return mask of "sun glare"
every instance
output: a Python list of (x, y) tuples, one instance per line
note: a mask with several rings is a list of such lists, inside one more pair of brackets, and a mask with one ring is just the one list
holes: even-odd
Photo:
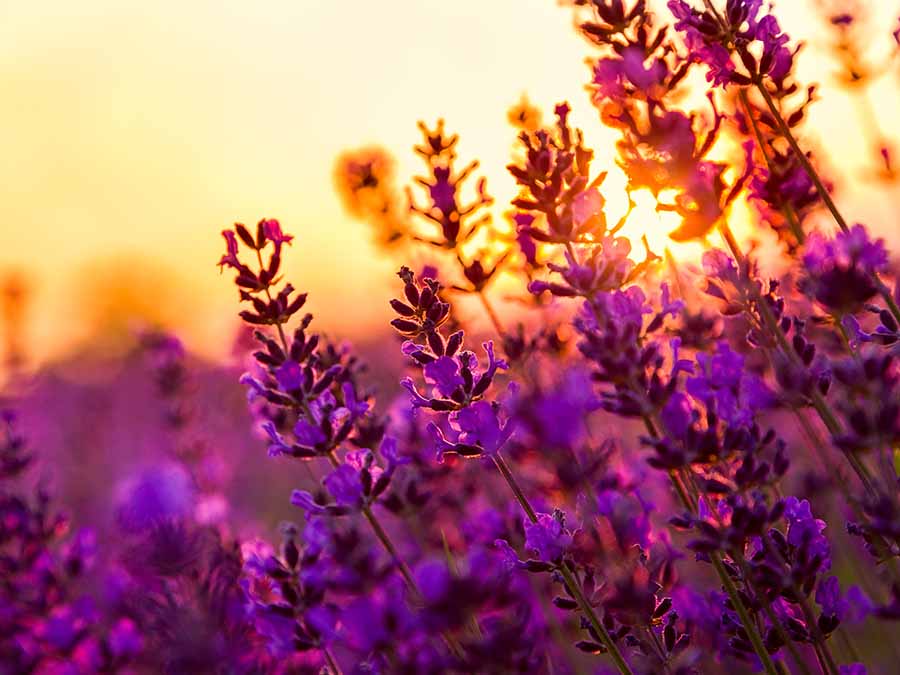
[[(658, 199), (647, 189), (640, 189), (632, 192), (630, 196), (633, 206), (629, 214), (629, 196), (626, 190), (627, 179), (619, 168), (615, 167), (610, 172), (604, 184), (604, 195), (607, 201), (606, 214), (611, 227), (615, 225), (627, 214), (626, 221), (617, 234), (629, 239), (636, 252), (635, 256), (640, 257), (639, 250), (643, 248), (642, 243), (645, 239), (650, 250), (660, 256), (667, 248), (679, 261), (692, 261), (699, 258), (704, 247), (695, 242), (682, 243), (673, 241), (668, 235), (681, 224), (681, 217), (675, 213), (658, 210)], [(674, 196), (675, 190), (662, 192), (660, 197), (663, 202)]]

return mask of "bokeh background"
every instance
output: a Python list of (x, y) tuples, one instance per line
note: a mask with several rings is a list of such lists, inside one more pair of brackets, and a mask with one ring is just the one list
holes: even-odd
[[(419, 169), (410, 147), (419, 139), (415, 121), (446, 117), (449, 128), (461, 134), (461, 159), (479, 157), (500, 211), (514, 192), (505, 168), (515, 136), (505, 113), (525, 93), (544, 110), (567, 98), (598, 151), (599, 163), (612, 165), (612, 135), (604, 132), (583, 91), (590, 49), (572, 30), (571, 13), (551, 0), (386, 0), (382, 2), (306, 0), (231, 1), (48, 0), (4, 4), (0, 12), (0, 192), (0, 271), (7, 308), (4, 345), (15, 343), (29, 369), (93, 349), (109, 350), (145, 322), (175, 327), (193, 352), (220, 359), (230, 354), (236, 328), (235, 291), (215, 267), (222, 245), (219, 230), (233, 222), (277, 216), (297, 237), (286, 268), (294, 283), (309, 290), (320, 328), (365, 341), (382, 334), (396, 260), (376, 252), (367, 226), (346, 216), (333, 187), (333, 163), (343, 149), (379, 143), (395, 155), (401, 183)], [(891, 237), (884, 217), (896, 202), (895, 185), (874, 179), (873, 139), (860, 130), (861, 101), (840, 91), (835, 62), (822, 49), (826, 36), (812, 0), (784, 0), (777, 7), (790, 33), (808, 43), (801, 64), (801, 78), (820, 83), (820, 97), (804, 133), (840, 177), (838, 199), (849, 214)], [(884, 73), (866, 95), (886, 134), (900, 136), (896, 90), (900, 68), (889, 60)], [(894, 2), (867, 2), (878, 40), (872, 40), (872, 61), (883, 62), (892, 47), (887, 27), (897, 20)], [(631, 230), (664, 239), (664, 230), (651, 208), (632, 220)]]

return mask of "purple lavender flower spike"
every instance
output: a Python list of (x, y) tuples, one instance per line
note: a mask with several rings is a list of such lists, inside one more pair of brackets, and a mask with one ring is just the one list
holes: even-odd
[(840, 315), (855, 312), (879, 291), (876, 281), (878, 275), (886, 269), (888, 261), (883, 239), (871, 240), (865, 228), (858, 224), (845, 233), (841, 232), (830, 240), (817, 233), (810, 236), (807, 241), (803, 258), (806, 274), (801, 283), (801, 289), (829, 310)]

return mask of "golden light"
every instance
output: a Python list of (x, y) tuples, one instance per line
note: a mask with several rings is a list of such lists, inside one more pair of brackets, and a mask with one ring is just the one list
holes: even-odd
[[(374, 245), (368, 227), (347, 217), (333, 188), (333, 161), (344, 149), (379, 144), (396, 156), (398, 183), (422, 171), (411, 147), (420, 140), (415, 121), (445, 118), (449, 129), (460, 134), (460, 160), (479, 158), (496, 201), (495, 219), (516, 190), (505, 168), (516, 133), (506, 113), (524, 94), (547, 115), (556, 102), (570, 101), (573, 120), (596, 151), (596, 169), (611, 171), (604, 190), (612, 221), (626, 208), (622, 174), (614, 167), (614, 134), (603, 128), (584, 91), (591, 49), (573, 33), (571, 13), (551, 0), (460, 0), (450, 3), (403, 0), (352, 4), (317, 1), (123, 3), (118, 0), (8, 2), (0, 30), (0, 78), (6, 98), (0, 114), (2, 200), (0, 204), (0, 271), (26, 267), (31, 305), (24, 331), (33, 363), (67, 351), (86, 320), (70, 290), (92, 261), (136, 257), (163, 261), (185, 281), (178, 292), (191, 299), (191, 310), (177, 326), (190, 347), (212, 356), (228, 355), (235, 324), (233, 288), (214, 268), (222, 247), (218, 231), (234, 221), (253, 222), (263, 217), (278, 217), (297, 237), (284, 269), (306, 291), (321, 326), (340, 333), (368, 335), (385, 324), (395, 262)], [(844, 180), (837, 198), (852, 217), (892, 235), (884, 186), (867, 179), (868, 146), (852, 104), (835, 85), (833, 64), (810, 48), (801, 58), (801, 80), (822, 83), (803, 138), (837, 161)], [(672, 214), (658, 213), (649, 194), (640, 194), (624, 232), (636, 243), (644, 234), (656, 252), (668, 245), (677, 258), (696, 257), (701, 246), (671, 244), (665, 235), (677, 225)], [(784, 26), (800, 41), (812, 38), (820, 25), (809, 17), (807, 2), (779, 3)], [(875, 84), (870, 94), (877, 110), (897, 110), (896, 72)], [(738, 204), (731, 215), (733, 228), (746, 235), (751, 214)], [(870, 3), (884, 25), (897, 20), (891, 3)], [(520, 124), (534, 126), (537, 112), (520, 104)]]
[[(641, 189), (630, 193), (634, 205), (624, 225), (617, 235), (629, 238), (635, 252), (632, 257), (640, 260), (643, 246), (641, 242), (645, 238), (651, 251), (661, 256), (667, 248), (676, 259), (686, 261), (698, 259), (704, 248), (699, 242), (678, 243), (671, 240), (668, 234), (679, 226), (681, 219), (676, 213), (657, 210), (658, 201), (649, 189)], [(604, 185), (604, 193), (607, 199), (607, 216), (611, 225), (616, 223), (629, 211), (628, 195), (625, 190), (626, 179), (623, 172), (617, 168), (611, 172)], [(673, 200), (676, 190), (662, 192), (659, 200), (665, 203)]]

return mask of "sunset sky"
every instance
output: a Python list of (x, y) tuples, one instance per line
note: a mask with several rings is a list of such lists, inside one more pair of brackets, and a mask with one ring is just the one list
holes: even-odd
[[(589, 47), (573, 33), (570, 12), (550, 0), (388, 0), (382, 2), (287, 0), (259, 2), (209, 1), (45, 0), (5, 4), (0, 11), (0, 145), (0, 276), (14, 269), (25, 275), (33, 294), (27, 331), (35, 361), (61, 353), (83, 337), (88, 315), (83, 298), (112, 293), (121, 274), (146, 288), (140, 301), (179, 321), (190, 345), (214, 356), (227, 353), (234, 327), (235, 293), (229, 279), (220, 277), (215, 265), (223, 245), (218, 231), (236, 220), (255, 223), (262, 216), (278, 217), (297, 237), (286, 268), (295, 285), (308, 289), (323, 326), (345, 333), (376, 326), (385, 315), (396, 261), (374, 253), (366, 226), (346, 218), (332, 187), (333, 158), (345, 149), (378, 142), (396, 154), (402, 178), (419, 170), (410, 148), (417, 140), (416, 120), (445, 117), (450, 129), (461, 133), (460, 157), (481, 159), (492, 192), (502, 206), (514, 192), (504, 169), (514, 137), (505, 112), (525, 92), (548, 112), (554, 103), (567, 98), (597, 146), (601, 164), (611, 163), (611, 134), (602, 131), (583, 91)], [(831, 84), (832, 63), (813, 43), (802, 58), (802, 78), (823, 82), (822, 101), (815, 105), (808, 137), (826, 146), (830, 167), (868, 187), (841, 201), (853, 220), (864, 220), (885, 231), (892, 194), (865, 176), (866, 139), (856, 128), (856, 111)], [(886, 130), (900, 138), (896, 93), (899, 69), (896, 64), (872, 94)], [(782, 0), (779, 8), (787, 28), (798, 37), (816, 42), (819, 28), (808, 13), (809, 0)], [(885, 54), (897, 7), (871, 2), (879, 7), (877, 52)]]

